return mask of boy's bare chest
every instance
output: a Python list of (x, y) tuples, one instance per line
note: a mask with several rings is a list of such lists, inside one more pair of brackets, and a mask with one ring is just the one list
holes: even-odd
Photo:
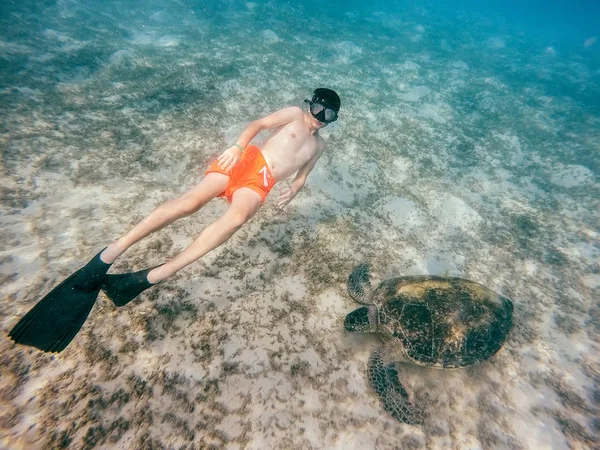
[(266, 144), (273, 147), (277, 147), (283, 150), (290, 150), (294, 151), (303, 150), (311, 151), (311, 149), (316, 149), (317, 141), (314, 135), (310, 134), (306, 128), (298, 123), (291, 123), (280, 129), (275, 131), (269, 138)]
[(271, 169), (275, 172), (283, 171), (282, 175), (288, 176), (289, 172), (296, 171), (310, 160), (317, 153), (317, 141), (316, 137), (299, 127), (288, 126), (276, 131), (263, 145), (262, 151)]

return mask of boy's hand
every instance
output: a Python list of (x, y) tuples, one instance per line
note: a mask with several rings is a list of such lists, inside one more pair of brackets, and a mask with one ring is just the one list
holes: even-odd
[(228, 172), (240, 161), (242, 152), (237, 146), (232, 146), (220, 155), (217, 160), (219, 166), (223, 171)]
[(278, 206), (283, 209), (283, 208), (289, 204), (291, 200), (295, 197), (296, 193), (290, 188), (285, 188), (280, 195), (278, 201)]

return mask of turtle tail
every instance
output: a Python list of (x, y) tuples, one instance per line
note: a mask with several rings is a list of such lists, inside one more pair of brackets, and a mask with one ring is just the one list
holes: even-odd
[(422, 419), (421, 414), (417, 411), (409, 400), (408, 394), (398, 379), (398, 374), (394, 362), (387, 361), (383, 350), (380, 348), (373, 352), (369, 360), (368, 373), (369, 381), (372, 387), (381, 399), (385, 410), (389, 413), (396, 419), (407, 424), (418, 425), (422, 424)]
[(370, 266), (366, 263), (360, 263), (353, 271), (348, 278), (347, 283), (348, 290), (350, 295), (356, 302), (367, 305), (371, 303), (370, 299), (371, 295), (372, 287), (370, 283)]

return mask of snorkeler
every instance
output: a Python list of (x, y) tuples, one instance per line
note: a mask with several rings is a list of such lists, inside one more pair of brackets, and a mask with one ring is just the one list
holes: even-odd
[[(180, 197), (160, 205), (130, 231), (97, 254), (89, 263), (71, 275), (36, 304), (10, 331), (9, 336), (15, 343), (29, 345), (48, 352), (60, 352), (71, 342), (85, 321), (102, 289), (116, 306), (124, 306), (143, 291), (162, 281), (224, 243), (258, 211), (268, 193), (276, 183), (296, 173), (290, 187), (283, 190), (277, 205), (283, 209), (303, 187), (309, 174), (325, 150), (325, 142), (317, 131), (337, 119), (341, 103), (338, 95), (331, 89), (319, 88), (314, 91), (307, 113), (298, 107), (288, 107), (250, 123), (233, 146), (222, 153), (210, 167), (198, 185)], [(223, 216), (205, 228), (193, 243), (174, 258), (159, 266), (132, 273), (106, 275), (114, 261), (135, 243), (179, 219), (195, 213), (215, 197), (225, 197), (230, 204)], [(276, 129), (260, 149), (249, 142), (260, 132), (269, 129)]]

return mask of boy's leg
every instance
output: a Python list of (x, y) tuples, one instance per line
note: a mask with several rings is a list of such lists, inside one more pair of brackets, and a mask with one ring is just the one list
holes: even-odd
[(230, 206), (223, 216), (203, 230), (199, 237), (188, 247), (173, 259), (161, 266), (150, 271), (147, 276), (148, 282), (154, 284), (165, 279), (227, 241), (231, 236), (257, 212), (261, 205), (262, 201), (261, 196), (250, 188), (239, 188), (233, 195), (232, 202)]
[(194, 213), (219, 194), (225, 190), (230, 176), (219, 173), (208, 173), (201, 181), (198, 185), (178, 198), (165, 202), (158, 207), (132, 229), (119, 239), (111, 244), (102, 252), (101, 259), (106, 263), (111, 263), (135, 243), (147, 236), (153, 232), (158, 230), (180, 218)]

